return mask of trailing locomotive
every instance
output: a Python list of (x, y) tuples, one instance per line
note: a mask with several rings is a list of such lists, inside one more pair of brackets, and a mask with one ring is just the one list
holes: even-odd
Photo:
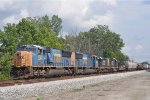
[(64, 69), (69, 72), (68, 73), (72, 74), (76, 74), (77, 73), (79, 69), (93, 69), (97, 71), (98, 72), (116, 71), (120, 70), (121, 67), (118, 66), (118, 62), (117, 60), (113, 58), (113, 59), (98, 57), (95, 55), (91, 55), (84, 53), (77, 52), (71, 51), (58, 50), (58, 49), (43, 47), (45, 46), (29, 45), (25, 45), (23, 46), (19, 46), (18, 45), (17, 50), (13, 57), (13, 62), (12, 71), (11, 73), (14, 77), (27, 76), (42, 75), (47, 73), (52, 69)]

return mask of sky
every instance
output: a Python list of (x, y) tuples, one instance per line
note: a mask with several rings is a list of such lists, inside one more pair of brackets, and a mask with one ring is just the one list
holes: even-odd
[(132, 60), (139, 62), (145, 61), (149, 61), (150, 63), (150, 48), (149, 44), (150, 34), (150, 0), (0, 0), (0, 28), (2, 29), (5, 24), (8, 23), (18, 23), (21, 18), (30, 17), (43, 16), (47, 14), (48, 16), (57, 15), (62, 19), (63, 23), (63, 27), (61, 31), (62, 34), (66, 34), (71, 32), (74, 31), (87, 31), (91, 28), (97, 25), (108, 25), (113, 32), (115, 32), (121, 36), (125, 43), (125, 47), (122, 50), (122, 52), (129, 56)]

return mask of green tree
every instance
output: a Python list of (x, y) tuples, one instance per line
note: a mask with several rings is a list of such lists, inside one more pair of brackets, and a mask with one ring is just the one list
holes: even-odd
[(143, 63), (142, 61), (142, 64), (146, 64), (150, 65), (148, 61), (144, 61)]
[(113, 57), (120, 61), (128, 61), (129, 59), (129, 57), (121, 52), (122, 51), (114, 51), (116, 52), (111, 52), (111, 56), (113, 59)]
[(56, 34), (58, 37), (60, 30), (61, 32), (62, 26), (62, 19), (57, 16), (58, 15), (53, 15), (52, 18), (51, 22), (50, 27)]
[(11, 64), (11, 55), (8, 53), (4, 53), (0, 52), (0, 80), (6, 80), (10, 78)]
[(20, 40), (19, 46), (20, 45), (33, 44), (45, 46), (49, 47), (60, 48), (62, 47), (62, 44), (56, 34), (52, 29), (51, 27), (50, 29), (51, 21), (47, 15), (46, 16), (34, 18), (28, 17), (30, 18), (22, 19), (17, 26), (18, 33), (20, 37), (19, 36)]
[(91, 47), (95, 49), (94, 50), (93, 52), (97, 54), (95, 55), (100, 55), (98, 54), (105, 56), (110, 57), (109, 52), (113, 52), (116, 51), (121, 50), (121, 49), (124, 45), (123, 41), (120, 37), (120, 35), (115, 33), (115, 32), (110, 31), (109, 27), (105, 25), (98, 25), (98, 26), (91, 29), (90, 28), (89, 34), (90, 32), (90, 38), (92, 35), (91, 41), (93, 46)]
[(39, 45), (56, 48), (62, 48), (63, 44), (62, 44), (60, 39), (57, 36), (57, 32), (56, 34), (54, 30), (53, 32), (53, 29), (59, 31), (60, 31), (61, 27), (61, 19), (57, 16), (53, 16), (52, 20), (51, 21), (47, 15), (46, 15), (42, 17), (37, 17), (33, 18), (29, 17), (28, 18), (24, 18), (17, 24), (8, 24), (5, 26), (3, 32), (1, 29), (0, 34), (0, 39), (2, 43), (1, 50), (11, 52), (11, 54), (14, 53), (17, 45), (27, 45), (34, 44)]
[(17, 45), (19, 42), (18, 38), (17, 29), (15, 24), (6, 24), (8, 25), (4, 26), (4, 30), (2, 30), (4, 31), (0, 30), (0, 39), (2, 43), (1, 47), (1, 51), (6, 52), (10, 52), (8, 53), (13, 54), (14, 53), (16, 49), (15, 49)]
[(17, 34), (19, 35), (18, 39), (19, 41), (18, 45), (28, 45), (33, 43), (33, 39), (32, 36), (37, 32), (36, 29), (36, 24), (32, 23), (33, 22), (27, 21), (29, 20), (24, 18), (20, 21), (19, 22), (16, 26), (17, 30)]
[(64, 42), (65, 46), (66, 47), (71, 49), (72, 50), (76, 50), (99, 56), (108, 57), (112, 58), (115, 57), (121, 60), (124, 59), (124, 60), (129, 58), (121, 52), (122, 47), (124, 47), (124, 45), (123, 41), (120, 37), (120, 35), (116, 33), (111, 31), (108, 26), (104, 25), (97, 25), (97, 27), (91, 28), (89, 31), (85, 32), (81, 32), (78, 34), (70, 34), (65, 37), (66, 42)]

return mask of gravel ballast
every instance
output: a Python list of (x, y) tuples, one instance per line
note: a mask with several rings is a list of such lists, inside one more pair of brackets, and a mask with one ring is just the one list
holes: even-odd
[(0, 87), (0, 100), (18, 100), (29, 97), (37, 97), (41, 95), (52, 94), (54, 94), (63, 91), (79, 88), (87, 85), (100, 83), (103, 82), (113, 80), (120, 79), (126, 77), (128, 77), (134, 75), (143, 73), (145, 71), (136, 71), (132, 72), (120, 73), (115, 74), (103, 75), (88, 77), (78, 78), (62, 80), (46, 82), (38, 83), (29, 84), (19, 85), (4, 87)]

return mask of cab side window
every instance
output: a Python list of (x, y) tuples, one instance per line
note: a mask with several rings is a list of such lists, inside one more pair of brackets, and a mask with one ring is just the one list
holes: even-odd
[(42, 49), (38, 49), (38, 55), (42, 55)]

